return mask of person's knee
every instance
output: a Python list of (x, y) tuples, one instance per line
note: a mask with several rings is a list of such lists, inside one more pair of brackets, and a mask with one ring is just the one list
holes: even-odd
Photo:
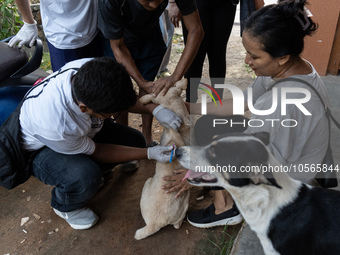
[(87, 164), (85, 165), (83, 164), (73, 169), (76, 174), (77, 175), (73, 175), (76, 188), (77, 186), (79, 190), (76, 192), (80, 192), (84, 194), (88, 192), (88, 196), (92, 195), (96, 192), (100, 185), (102, 178), (102, 172), (99, 166), (94, 162), (91, 164)]
[(52, 198), (52, 206), (63, 211), (71, 211), (81, 207), (85, 204), (92, 198), (99, 188), (102, 180), (102, 175), (99, 166), (91, 167), (92, 164), (88, 167), (81, 166), (73, 168), (74, 172), (68, 176), (68, 178), (58, 185), (56, 187), (53, 191), (54, 195)]

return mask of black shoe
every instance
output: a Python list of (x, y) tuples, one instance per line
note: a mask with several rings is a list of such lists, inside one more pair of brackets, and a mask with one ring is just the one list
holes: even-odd
[(215, 207), (213, 203), (210, 206), (204, 209), (188, 214), (187, 219), (190, 224), (196, 227), (201, 228), (208, 228), (216, 226), (233, 225), (239, 224), (243, 219), (236, 206), (234, 202), (233, 207), (225, 212), (222, 213), (217, 215), (215, 213)]

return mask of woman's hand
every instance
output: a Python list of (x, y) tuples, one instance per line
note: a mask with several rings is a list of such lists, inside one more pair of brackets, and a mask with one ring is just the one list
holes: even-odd
[(189, 184), (187, 180), (183, 180), (187, 171), (189, 171), (186, 169), (177, 169), (179, 170), (174, 170), (174, 174), (171, 176), (167, 176), (163, 177), (163, 180), (169, 182), (161, 187), (164, 189), (166, 193), (170, 193), (178, 191), (176, 195), (175, 194), (176, 199), (178, 197), (184, 192), (188, 190), (193, 186)]

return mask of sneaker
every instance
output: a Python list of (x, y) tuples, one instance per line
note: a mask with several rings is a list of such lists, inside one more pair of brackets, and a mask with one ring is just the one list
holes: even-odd
[(233, 225), (239, 224), (243, 219), (236, 206), (234, 202), (233, 207), (225, 212), (222, 213), (217, 215), (215, 213), (215, 207), (213, 203), (210, 206), (204, 209), (188, 214), (187, 219), (190, 224), (196, 227), (201, 228), (208, 228), (216, 226)]
[(134, 161), (130, 161), (120, 164), (120, 167), (121, 171), (126, 172), (132, 172), (138, 169), (139, 168), (139, 164), (138, 160), (132, 160)]
[(83, 208), (79, 209), (69, 212), (61, 212), (53, 207), (54, 212), (60, 217), (66, 220), (67, 223), (74, 229), (82, 230), (91, 228), (93, 226), (98, 222), (99, 218), (91, 209), (87, 208)]

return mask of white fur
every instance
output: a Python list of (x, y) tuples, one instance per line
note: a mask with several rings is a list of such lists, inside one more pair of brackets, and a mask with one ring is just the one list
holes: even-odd
[[(274, 178), (282, 189), (276, 187), (271, 185), (249, 185), (241, 187), (234, 186), (229, 184), (228, 180), (230, 177), (227, 172), (219, 172), (217, 171), (212, 173), (217, 179), (217, 183), (214, 183), (214, 186), (222, 186), (230, 193), (242, 215), (252, 230), (256, 233), (260, 240), (266, 255), (275, 255), (279, 254), (274, 248), (271, 242), (267, 236), (267, 231), (269, 227), (271, 220), (275, 217), (282, 207), (292, 202), (298, 194), (299, 189), (302, 184), (300, 181), (294, 180), (285, 173), (281, 172), (273, 172)], [(208, 166), (212, 164), (206, 160), (206, 155), (208, 146), (204, 147), (181, 147), (182, 155), (179, 160), (184, 168), (195, 169), (195, 166)], [(255, 137), (242, 136), (229, 137), (220, 139), (232, 143), (236, 143), (241, 140), (246, 141), (253, 139), (261, 143), (263, 143)], [(268, 163), (271, 165), (279, 165), (277, 161), (267, 149), (269, 157)], [(211, 186), (211, 183), (201, 183), (197, 186)], [(243, 155), (241, 151), (239, 155)]]
[[(174, 170), (182, 167), (177, 160), (173, 160), (172, 163), (156, 163), (155, 175), (147, 180), (144, 186), (140, 203), (142, 216), (143, 216), (146, 226), (136, 231), (135, 235), (135, 239), (139, 240), (147, 237), (155, 233), (167, 225), (172, 224), (177, 229), (180, 227), (188, 209), (189, 195), (189, 191), (185, 192), (179, 197), (175, 199), (175, 193), (166, 194), (164, 190), (160, 187), (167, 183), (161, 179), (165, 176), (172, 175)], [(176, 83), (175, 87), (170, 88), (167, 94), (164, 97), (161, 93), (156, 97), (150, 94), (141, 98), (140, 101), (145, 104), (151, 102), (162, 105), (164, 107), (173, 111), (180, 116), (183, 121), (178, 133), (171, 129), (164, 128), (161, 139), (161, 145), (172, 145), (173, 143), (178, 147), (190, 144), (189, 143), (190, 137), (190, 118), (184, 102), (180, 96), (182, 91), (186, 88), (187, 80), (182, 80)]]

